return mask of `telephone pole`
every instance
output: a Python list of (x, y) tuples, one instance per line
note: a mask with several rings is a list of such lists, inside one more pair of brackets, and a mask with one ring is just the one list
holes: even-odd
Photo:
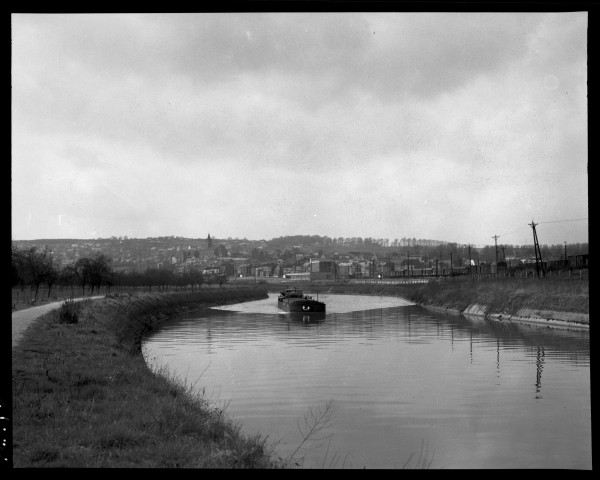
[(498, 263), (498, 253), (497, 238), (500, 238), (496, 235), (491, 238), (494, 238), (495, 242), (495, 250), (496, 262), (496, 266)]
[(469, 274), (470, 272), (472, 276), (473, 271), (472, 267), (472, 263), (471, 250), (470, 244), (468, 245), (469, 259)]
[(532, 227), (533, 232), (534, 244), (534, 248), (536, 259), (536, 268), (538, 279), (540, 278), (540, 268), (543, 276), (545, 276), (541, 253), (538, 240), (537, 234), (535, 228), (537, 224), (532, 219), (532, 223), (528, 225)]

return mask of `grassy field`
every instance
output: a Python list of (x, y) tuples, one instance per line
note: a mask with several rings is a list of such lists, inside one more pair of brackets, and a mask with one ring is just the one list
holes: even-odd
[(126, 295), (75, 304), (52, 312), (33, 324), (13, 351), (13, 467), (187, 467), (210, 468), (275, 468), (285, 466), (285, 462), (275, 457), (274, 447), (265, 438), (244, 436), (241, 426), (229, 419), (226, 413), (212, 405), (201, 396), (193, 395), (185, 379), (170, 377), (169, 372), (154, 374), (148, 369), (140, 352), (142, 336), (170, 316), (211, 305), (232, 303), (267, 297), (262, 288), (207, 288), (191, 293)]
[[(101, 295), (112, 292), (117, 293), (144, 293), (150, 290), (146, 287), (113, 287), (111, 291), (106, 287), (102, 287), (99, 294), (96, 290), (92, 295), (87, 289), (84, 295), (80, 287), (58, 286), (54, 287), (50, 290), (42, 285), (39, 289), (36, 299), (35, 291), (28, 287), (24, 288), (12, 288), (12, 311), (16, 311), (47, 303), (66, 300), (74, 298), (97, 295)], [(170, 292), (183, 291), (192, 291), (190, 287), (185, 288), (172, 286), (168, 288)], [(217, 284), (209, 287), (205, 286), (202, 288), (219, 288)], [(159, 291), (156, 287), (151, 291)]]

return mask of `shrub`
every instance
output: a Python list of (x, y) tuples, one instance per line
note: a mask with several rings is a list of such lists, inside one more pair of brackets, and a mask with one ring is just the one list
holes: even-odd
[(63, 302), (58, 310), (58, 322), (65, 324), (73, 324), (78, 322), (82, 306), (76, 302), (72, 300), (67, 300)]

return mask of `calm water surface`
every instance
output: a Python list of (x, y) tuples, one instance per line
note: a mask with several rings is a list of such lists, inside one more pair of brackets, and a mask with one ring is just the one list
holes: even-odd
[(397, 298), (347, 295), (318, 295), (328, 305), (325, 319), (307, 322), (278, 310), (275, 294), (266, 299), (187, 315), (167, 323), (143, 342), (145, 360), (154, 367), (163, 366), (173, 375), (191, 385), (241, 423), (246, 434), (260, 433), (277, 443), (277, 454), (286, 458), (299, 447), (311, 419), (327, 410), (326, 423), (294, 455), (305, 468), (418, 468), (424, 465), (434, 468), (591, 468), (590, 348), (588, 331), (571, 331), (512, 324), (434, 313)]

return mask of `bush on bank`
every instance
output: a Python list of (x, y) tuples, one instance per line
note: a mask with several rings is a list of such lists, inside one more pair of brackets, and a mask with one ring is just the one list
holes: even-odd
[(76, 322), (63, 321), (56, 310), (36, 321), (25, 333), (19, 344), (13, 348), (13, 466), (18, 467), (150, 467), (243, 468), (273, 468), (284, 466), (267, 441), (259, 436), (246, 437), (239, 426), (201, 396), (193, 394), (184, 379), (169, 377), (169, 372), (151, 373), (139, 351), (142, 336), (170, 316), (194, 309), (267, 297), (265, 290), (258, 288), (207, 288), (194, 292), (111, 297), (83, 303)]

